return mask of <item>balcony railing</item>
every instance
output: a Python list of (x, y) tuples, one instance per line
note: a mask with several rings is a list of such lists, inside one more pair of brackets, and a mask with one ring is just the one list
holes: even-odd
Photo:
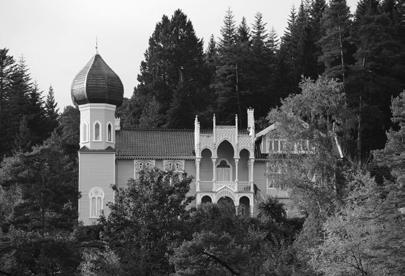
[(200, 191), (203, 192), (216, 192), (225, 187), (226, 187), (233, 191), (238, 192), (250, 192), (250, 186), (249, 182), (245, 181), (239, 181), (237, 185), (236, 182), (232, 181), (214, 181), (216, 182), (210, 181), (200, 181)]

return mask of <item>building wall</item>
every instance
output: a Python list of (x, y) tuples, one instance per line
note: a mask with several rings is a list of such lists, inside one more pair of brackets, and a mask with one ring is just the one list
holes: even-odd
[(266, 178), (265, 161), (257, 160), (256, 159), (254, 166), (254, 182), (259, 189), (261, 190), (263, 195), (265, 195), (266, 191)]
[(188, 176), (192, 176), (193, 178), (192, 182), (190, 184), (190, 190), (189, 195), (194, 196), (196, 192), (196, 188), (195, 181), (196, 171), (195, 160), (185, 160), (185, 172), (186, 172)]
[(113, 191), (110, 186), (115, 183), (115, 153), (112, 152), (98, 153), (79, 152), (79, 191), (81, 192), (81, 196), (79, 200), (79, 221), (82, 221), (86, 226), (94, 223), (98, 220), (90, 217), (90, 205), (89, 192), (94, 187), (99, 187), (103, 190), (104, 194), (103, 207), (105, 215), (108, 217), (109, 211), (105, 204), (113, 201)]
[(117, 167), (116, 165), (117, 175), (117, 185), (120, 187), (126, 187), (127, 184), (129, 179), (134, 178), (134, 161), (132, 160), (118, 160), (116, 161)]
[[(129, 179), (134, 178), (134, 174), (135, 170), (134, 165), (134, 160), (116, 160), (116, 173), (117, 185), (120, 187), (125, 187), (127, 184)], [(196, 173), (195, 166), (195, 160), (185, 160), (184, 165), (184, 169), (188, 176), (192, 176), (193, 180), (190, 186), (190, 193), (195, 194), (195, 171)], [(162, 170), (164, 169), (163, 164), (163, 160), (159, 159), (155, 161), (155, 167)]]

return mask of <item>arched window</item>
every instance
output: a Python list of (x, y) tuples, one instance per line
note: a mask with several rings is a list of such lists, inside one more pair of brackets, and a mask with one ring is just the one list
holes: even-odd
[(103, 212), (103, 208), (104, 194), (103, 190), (99, 187), (94, 187), (90, 190), (89, 194), (90, 204), (90, 218), (98, 218)]
[(101, 141), (101, 127), (100, 122), (96, 121), (94, 124), (94, 135), (93, 139), (96, 141)]
[(220, 181), (231, 181), (232, 179), (232, 173), (230, 164), (224, 159), (222, 159), (217, 166), (217, 180)]
[(109, 121), (107, 124), (107, 140), (108, 142), (112, 142), (113, 141), (112, 132), (112, 125)]
[(82, 124), (81, 137), (81, 141), (83, 142), (87, 142), (88, 140), (88, 126), (86, 122), (85, 122), (83, 123)]

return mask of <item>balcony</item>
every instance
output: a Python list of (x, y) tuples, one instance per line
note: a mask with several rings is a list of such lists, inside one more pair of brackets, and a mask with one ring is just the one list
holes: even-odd
[(233, 191), (236, 192), (250, 192), (250, 186), (249, 182), (245, 181), (241, 181), (237, 183), (233, 181), (214, 181), (216, 182), (210, 181), (200, 181), (200, 191), (203, 192), (216, 192), (223, 188), (228, 188)]

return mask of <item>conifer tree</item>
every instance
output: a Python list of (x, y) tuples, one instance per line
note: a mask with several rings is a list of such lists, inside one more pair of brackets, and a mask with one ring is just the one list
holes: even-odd
[[(203, 45), (202, 40), (197, 38), (192, 23), (181, 10), (176, 10), (172, 17), (163, 16), (161, 21), (157, 25), (149, 41), (149, 47), (145, 54), (145, 59), (141, 64), (141, 73), (138, 77), (139, 83), (135, 91), (137, 95), (130, 99), (130, 105), (135, 107), (137, 112), (131, 112), (131, 118), (126, 118), (125, 122), (131, 122), (139, 125), (139, 118), (147, 104), (154, 96), (159, 105), (159, 116), (162, 120), (159, 122), (159, 126), (167, 125), (166, 119), (170, 119), (168, 113), (169, 109), (179, 101), (174, 101), (174, 94), (180, 82), (187, 84), (191, 98), (192, 107), (197, 114), (207, 107), (200, 103), (204, 96), (200, 92), (199, 88), (208, 86), (208, 79), (203, 62)], [(177, 112), (181, 112), (181, 107), (176, 107)], [(191, 125), (178, 126), (181, 127), (187, 127)], [(189, 124), (193, 124), (191, 119)]]
[(310, 46), (312, 49), (311, 58), (310, 56), (311, 62), (311, 72), (308, 72), (308, 76), (312, 78), (316, 78), (323, 73), (324, 69), (323, 63), (319, 61), (319, 56), (321, 56), (322, 51), (319, 42), (323, 35), (321, 25), (322, 14), (323, 14), (326, 7), (326, 3), (325, 0), (316, 0), (311, 3), (309, 10), (309, 24)]
[(243, 17), (241, 22), (237, 30), (236, 39), (237, 42), (240, 43), (247, 43), (249, 46), (250, 42), (251, 33), (250, 35), (250, 29), (247, 24), (246, 19), (247, 18)]
[(278, 100), (277, 105), (280, 101), (280, 98), (284, 98), (291, 93), (298, 93), (298, 84), (296, 64), (296, 56), (295, 54), (297, 46), (297, 40), (296, 42), (295, 32), (297, 17), (295, 6), (291, 10), (288, 20), (287, 27), (281, 39), (280, 48), (279, 52), (277, 56), (277, 76), (276, 83), (277, 91), (276, 99)]
[(320, 41), (320, 43), (322, 50), (322, 55), (318, 58), (325, 64), (325, 75), (334, 78), (338, 78), (344, 82), (347, 74), (347, 68), (352, 62), (350, 48), (349, 34), (351, 23), (350, 18), (351, 16), (349, 8), (346, 3), (346, 0), (331, 0), (328, 7), (326, 7), (322, 20), (323, 35)]
[(12, 147), (11, 141), (14, 133), (11, 132), (11, 125), (14, 119), (11, 115), (10, 104), (10, 99), (13, 82), (13, 78), (16, 67), (15, 61), (13, 57), (8, 54), (8, 49), (4, 48), (5, 49), (0, 49), (0, 128), (2, 131), (2, 135), (0, 135), (0, 161), (3, 157), (3, 155), (9, 153)]
[(28, 127), (27, 116), (23, 115), (20, 122), (19, 126), (19, 130), (15, 138), (14, 143), (14, 151), (17, 152), (26, 152), (30, 151), (32, 145), (31, 140), (31, 135), (30, 131)]
[(357, 116), (357, 157), (359, 161), (367, 158), (370, 150), (382, 148), (385, 142), (385, 131), (387, 131), (390, 125), (390, 114), (389, 109), (391, 97), (397, 95), (404, 88), (404, 83), (396, 72), (398, 70), (404, 69), (403, 65), (400, 61), (405, 52), (403, 43), (401, 46), (400, 37), (395, 30), (395, 25), (388, 13), (384, 12), (382, 7), (377, 0), (364, 0), (359, 2), (356, 12), (351, 33), (351, 42), (356, 45), (356, 51), (354, 54), (355, 62), (350, 68), (350, 73), (347, 80), (347, 92), (349, 103)]
[(56, 101), (55, 100), (53, 87), (51, 85), (48, 90), (48, 92), (44, 106), (45, 111), (45, 115), (47, 122), (48, 130), (48, 135), (57, 127), (59, 114)]
[(232, 11), (228, 8), (223, 23), (224, 24), (221, 28), (221, 35), (218, 46), (218, 61), (215, 80), (211, 87), (214, 89), (216, 98), (216, 105), (215, 109), (218, 116), (219, 123), (230, 123), (235, 115), (231, 114), (237, 114), (240, 109), (240, 98), (238, 101), (238, 95), (236, 92), (236, 85), (237, 65), (235, 62), (236, 30), (234, 18)]
[(278, 50), (279, 44), (279, 39), (277, 34), (274, 28), (273, 26), (269, 33), (268, 39), (266, 44), (271, 53), (275, 56)]

